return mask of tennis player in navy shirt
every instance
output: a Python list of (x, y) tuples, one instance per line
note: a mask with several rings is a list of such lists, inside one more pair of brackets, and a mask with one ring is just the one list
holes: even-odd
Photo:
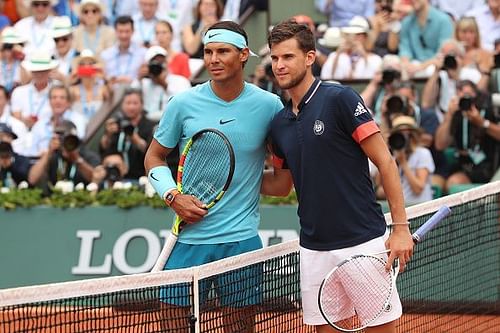
[[(317, 300), (320, 283), (329, 271), (350, 255), (381, 252), (387, 248), (391, 250), (388, 260), (387, 269), (399, 257), (401, 270), (412, 256), (413, 244), (407, 221), (401, 184), (396, 165), (378, 128), (359, 95), (349, 87), (320, 81), (312, 76), (311, 67), (315, 60), (315, 47), (312, 32), (305, 26), (292, 21), (286, 21), (275, 26), (268, 37), (268, 43), (271, 50), (272, 68), (280, 88), (287, 90), (292, 100), (276, 115), (271, 124), (274, 158), (274, 174), (266, 174), (261, 189), (264, 194), (285, 193), (288, 185), (287, 176), (292, 178), (296, 188), (299, 204), (298, 213), (301, 225), (300, 240), (301, 289), (305, 323), (316, 326), (318, 332), (334, 332), (321, 315)], [(392, 232), (385, 238), (386, 224), (380, 207), (377, 203), (368, 170), (368, 157), (378, 168), (382, 177), (382, 184), (386, 193), (394, 224)], [(380, 316), (365, 332), (395, 332), (396, 320), (403, 314), (397, 291), (393, 296), (390, 309)]]

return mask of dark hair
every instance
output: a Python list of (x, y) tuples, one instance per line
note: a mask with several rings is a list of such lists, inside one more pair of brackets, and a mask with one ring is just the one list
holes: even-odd
[(294, 19), (290, 19), (282, 22), (273, 27), (268, 37), (268, 46), (271, 48), (272, 45), (277, 44), (290, 39), (295, 38), (297, 41), (300, 49), (305, 53), (312, 51), (316, 49), (314, 36), (312, 32), (306, 25), (297, 23)]
[(464, 87), (469, 86), (473, 89), (476, 95), (479, 95), (479, 91), (475, 83), (470, 80), (459, 80), (456, 85), (456, 89), (461, 91)]
[(211, 30), (214, 29), (224, 29), (232, 31), (237, 33), (241, 35), (245, 38), (246, 43), (248, 46), (248, 36), (245, 30), (238, 24), (232, 21), (219, 21), (221, 22), (217, 22), (209, 27), (206, 33)]
[(116, 20), (114, 24), (115, 30), (117, 26), (118, 25), (122, 25), (129, 24), (133, 27), (131, 28), (134, 29), (134, 22), (131, 16), (127, 15), (123, 15), (116, 18)]
[[(217, 15), (217, 19), (219, 19), (223, 16), (224, 10), (224, 4), (219, 0), (214, 0), (215, 3), (217, 8), (216, 15)], [(203, 0), (199, 0), (194, 10), (195, 17), (196, 21), (200, 21), (201, 19), (200, 8)]]
[(173, 28), (170, 22), (169, 22), (165, 20), (158, 20), (155, 25), (155, 26), (159, 25), (163, 25), (167, 27), (170, 31), (172, 34), (173, 32)]
[(55, 84), (51, 86), (48, 93), (49, 99), (52, 97), (52, 94), (54, 90), (60, 90), (65, 91), (67, 100), (70, 104), (72, 102), (72, 98), (71, 93), (69, 89), (66, 85), (60, 84)]
[(134, 94), (138, 95), (140, 99), (142, 104), (144, 103), (143, 98), (142, 90), (137, 88), (127, 88), (124, 92), (122, 99), (122, 102), (127, 96), (131, 95), (135, 95)]

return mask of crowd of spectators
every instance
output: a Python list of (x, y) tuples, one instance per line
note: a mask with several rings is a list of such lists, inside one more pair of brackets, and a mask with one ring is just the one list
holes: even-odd
[[(124, 179), (135, 183), (144, 174), (143, 158), (161, 115), (167, 110), (170, 97), (191, 87), (196, 74), (190, 65), (192, 60), (203, 58), (202, 35), (211, 24), (224, 19), (238, 20), (249, 6), (266, 9), (267, 1), (233, 0), (79, 0), (20, 0), (0, 2), (1, 51), (0, 59), (0, 182), (3, 187), (15, 186), (24, 181), (31, 186), (40, 186), (49, 192), (55, 182), (65, 180), (86, 184), (95, 183), (101, 188), (112, 186), (113, 181)], [(315, 9), (328, 17), (324, 22), (314, 22), (307, 13), (298, 14), (293, 19), (309, 26), (317, 38), (317, 57), (313, 69), (314, 75), (324, 80), (340, 81), (347, 84), (360, 80), (367, 83), (360, 93), (382, 131), (399, 165), (406, 198), (412, 203), (430, 200), (435, 187), (446, 193), (453, 185), (489, 182), (500, 163), (500, 0), (365, 0), (353, 1), (314, 0)], [(106, 118), (102, 124), (97, 149), (86, 147), (88, 125), (122, 87), (125, 92), (117, 112)], [(264, 46), (259, 53), (262, 61), (248, 79), (262, 88), (278, 94), (285, 103), (289, 98), (277, 85), (272, 74), (268, 49)], [(374, 186), (381, 182), (373, 169)], [(380, 200), (385, 195), (377, 190)]]

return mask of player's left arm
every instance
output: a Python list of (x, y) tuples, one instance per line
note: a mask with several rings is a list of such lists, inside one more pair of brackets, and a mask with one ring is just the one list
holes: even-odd
[(377, 167), (381, 177), (381, 181), (388, 201), (393, 223), (394, 223), (392, 231), (386, 243), (386, 247), (391, 250), (387, 267), (390, 268), (395, 258), (399, 258), (402, 270), (408, 261), (409, 261), (413, 251), (413, 242), (407, 221), (402, 190), (401, 181), (398, 172), (397, 166), (388, 149), (379, 131), (367, 137), (360, 142), (361, 148), (370, 159)]

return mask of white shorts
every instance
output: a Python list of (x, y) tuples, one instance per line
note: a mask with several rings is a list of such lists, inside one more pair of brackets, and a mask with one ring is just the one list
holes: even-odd
[[(300, 272), (301, 290), (303, 310), (303, 320), (305, 324), (312, 325), (324, 325), (328, 324), (321, 314), (318, 303), (318, 295), (320, 286), (325, 276), (337, 265), (343, 260), (353, 255), (362, 254), (369, 254), (381, 252), (385, 250), (384, 237), (380, 237), (353, 247), (336, 250), (326, 251), (319, 251), (311, 250), (300, 247)], [(369, 326), (376, 326), (396, 320), (402, 315), (402, 307), (396, 287), (392, 295), (390, 305), (385, 312)], [(387, 259), (387, 255), (382, 255), (385, 259)]]

